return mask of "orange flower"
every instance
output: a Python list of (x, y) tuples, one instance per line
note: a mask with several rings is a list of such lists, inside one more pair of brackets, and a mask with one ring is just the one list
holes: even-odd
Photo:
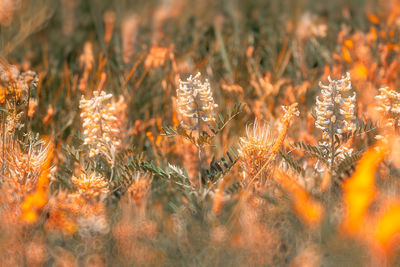
[(343, 47), (342, 52), (342, 56), (345, 61), (350, 63), (351, 61), (352, 63), (352, 57), (351, 59), (350, 51), (347, 49), (349, 48)]
[(378, 35), (375, 27), (370, 27), (370, 35), (371, 35), (373, 40), (377, 40), (378, 39)]
[(375, 24), (379, 24), (379, 19), (375, 14), (371, 13), (370, 13), (368, 14), (367, 15), (368, 19), (371, 23)]
[(352, 40), (350, 39), (348, 39), (344, 41), (344, 43), (345, 47), (346, 47), (351, 50), (353, 49), (354, 45)]

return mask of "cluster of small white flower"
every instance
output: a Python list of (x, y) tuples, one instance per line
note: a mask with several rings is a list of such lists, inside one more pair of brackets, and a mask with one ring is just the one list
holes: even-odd
[(321, 96), (316, 98), (316, 103), (317, 107), (316, 110), (317, 119), (315, 123), (316, 127), (322, 130), (323, 134), (322, 139), (329, 139), (330, 134), (342, 134), (355, 128), (354, 119), (355, 121), (355, 113), (354, 115), (355, 107), (356, 93), (350, 94), (352, 87), (349, 73), (346, 73), (346, 76), (339, 80), (333, 80), (328, 76), (329, 85), (323, 85), (320, 81), (321, 92)]
[[(344, 146), (336, 147), (335, 151), (331, 151), (331, 148), (336, 136), (340, 136), (345, 133), (354, 130), (356, 126), (355, 123), (355, 112), (356, 92), (352, 91), (351, 81), (349, 72), (339, 80), (333, 80), (328, 76), (329, 85), (323, 85), (320, 81), (321, 95), (316, 98), (316, 108), (315, 112), (317, 118), (315, 124), (317, 128), (321, 129), (322, 133), (322, 141), (319, 143), (321, 147), (325, 147), (327, 152), (332, 153), (329, 156), (329, 162), (335, 159), (334, 155), (338, 155), (338, 158), (343, 158), (344, 154), (351, 154), (352, 150)], [(319, 166), (319, 162), (317, 162), (316, 169), (320, 171), (324, 169)]]
[(93, 94), (93, 98), (87, 100), (82, 96), (80, 103), (81, 114), (80, 115), (83, 121), (84, 137), (84, 144), (89, 145), (90, 149), (89, 156), (93, 157), (101, 153), (108, 155), (109, 150), (114, 150), (121, 145), (117, 137), (119, 132), (117, 119), (113, 114), (115, 110), (115, 106), (111, 103), (105, 104), (104, 102), (112, 98), (112, 94), (106, 94), (103, 90), (102, 92), (94, 91)]
[(380, 94), (376, 96), (376, 100), (377, 98), (380, 102), (377, 110), (381, 112), (386, 116), (387, 116), (387, 122), (386, 126), (391, 127), (399, 127), (400, 125), (400, 93), (399, 93), (394, 90), (392, 90), (387, 87), (383, 88), (379, 89)]
[(214, 109), (218, 106), (215, 102), (211, 91), (210, 84), (207, 79), (203, 84), (200, 80), (201, 73), (197, 73), (193, 78), (192, 74), (186, 81), (179, 80), (179, 87), (177, 90), (177, 101), (180, 113), (185, 117), (189, 118), (193, 118), (197, 125), (199, 117), (203, 121), (210, 121), (214, 120)]

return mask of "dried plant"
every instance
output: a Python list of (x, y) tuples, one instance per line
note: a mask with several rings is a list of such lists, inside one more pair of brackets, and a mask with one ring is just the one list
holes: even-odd
[(83, 197), (89, 199), (104, 198), (109, 191), (108, 186), (108, 184), (102, 176), (96, 173), (86, 174), (83, 172), (77, 177), (73, 176), (71, 179), (72, 182), (78, 189), (79, 194)]
[[(271, 130), (269, 125), (265, 123), (261, 123), (256, 119), (253, 124), (246, 127), (246, 137), (240, 138), (239, 150), (239, 154), (241, 158), (241, 167), (243, 170), (243, 177), (244, 181), (250, 180), (253, 177), (257, 175), (260, 171), (262, 167), (266, 162), (270, 162), (272, 158), (272, 147), (274, 142), (274, 138), (272, 137)], [(262, 181), (261, 184), (264, 184), (266, 180), (270, 178), (272, 173), (272, 163), (259, 173), (259, 180)]]
[(299, 112), (297, 108), (297, 102), (288, 107), (283, 106), (284, 114), (282, 118), (282, 126), (277, 137), (272, 136), (270, 126), (265, 124), (261, 124), (256, 120), (251, 128), (247, 125), (246, 132), (247, 136), (240, 139), (240, 148), (239, 152), (241, 159), (244, 183), (249, 185), (258, 180), (260, 185), (264, 185), (266, 181), (270, 178), (273, 172), (274, 168), (273, 162), (283, 143), (291, 122), (294, 116), (298, 116)]
[(10, 185), (15, 184), (20, 184), (15, 186), (15, 190), (20, 190), (24, 187), (23, 191), (30, 192), (36, 184), (50, 149), (50, 144), (44, 142), (44, 141), (37, 138), (32, 138), (26, 146), (26, 147), (16, 144), (13, 146), (9, 146), (5, 154), (4, 162), (1, 163), (5, 166), (4, 178)]

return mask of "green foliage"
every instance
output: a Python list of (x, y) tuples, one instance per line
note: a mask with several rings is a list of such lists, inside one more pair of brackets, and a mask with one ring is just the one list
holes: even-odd
[[(347, 132), (340, 135), (336, 134), (333, 137), (333, 151), (335, 151), (333, 157), (335, 168), (334, 172), (331, 174), (336, 177), (340, 177), (345, 172), (352, 168), (357, 162), (366, 149), (373, 144), (375, 135), (377, 134), (378, 128), (377, 124), (369, 120), (365, 121), (361, 120), (357, 120), (356, 127), (353, 131)], [(292, 145), (292, 149), (297, 149), (302, 151), (307, 155), (318, 160), (329, 167), (330, 157), (330, 150), (325, 146), (317, 145), (315, 146), (302, 141), (300, 142), (296, 142)], [(286, 161), (290, 167), (300, 174), (304, 175), (304, 170), (300, 167), (299, 162), (295, 161), (287, 152), (281, 151), (281, 155)], [(358, 150), (350, 154), (338, 152), (341, 147), (346, 144), (350, 139), (354, 144), (360, 143)]]
[(314, 146), (305, 142), (300, 141), (302, 142), (297, 142), (291, 145), (293, 149), (298, 149), (306, 153), (312, 157), (314, 157), (323, 162), (326, 164), (327, 164), (328, 160), (328, 155), (324, 148), (319, 146)]
[(368, 134), (372, 134), (374, 137), (379, 129), (378, 124), (368, 119), (365, 121), (361, 120), (357, 120), (356, 124), (356, 128), (352, 131), (343, 133), (340, 138), (337, 136), (335, 136), (335, 145), (343, 144), (344, 143), (351, 139), (358, 138)]
[(337, 167), (336, 173), (337, 177), (341, 177), (342, 174), (348, 171), (354, 167), (361, 157), (363, 155), (364, 151), (360, 151), (357, 151), (356, 152), (351, 154), (352, 155), (346, 154), (344, 155), (344, 159), (341, 160)]
[(296, 171), (296, 172), (304, 177), (305, 176), (305, 172), (303, 168), (299, 165), (301, 164), (293, 158), (292, 155), (283, 149), (281, 149), (279, 153), (280, 155), (285, 161), (289, 166), (291, 168)]
[(163, 135), (170, 137), (180, 136), (188, 140), (193, 144), (194, 144), (198, 147), (202, 147), (205, 145), (211, 145), (213, 140), (216, 136), (222, 132), (222, 131), (228, 124), (231, 121), (241, 113), (243, 109), (243, 106), (240, 102), (239, 104), (235, 104), (233, 110), (228, 109), (224, 115), (218, 113), (213, 123), (208, 123), (206, 124), (211, 133), (205, 131), (201, 131), (200, 135), (196, 138), (193, 134), (192, 130), (185, 129), (184, 125), (179, 125), (175, 128), (170, 126), (162, 127)]
[(237, 162), (239, 159), (238, 153), (235, 149), (234, 147), (230, 147), (229, 151), (226, 152), (226, 156), (221, 158), (221, 159), (216, 161), (214, 156), (211, 161), (210, 166), (206, 171), (206, 179), (214, 183), (221, 179), (223, 179), (226, 174), (230, 171)]

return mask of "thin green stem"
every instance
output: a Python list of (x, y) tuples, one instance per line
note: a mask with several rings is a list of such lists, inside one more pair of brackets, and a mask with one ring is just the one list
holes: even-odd
[(197, 121), (198, 139), (197, 145), (198, 149), (198, 167), (199, 183), (199, 187), (201, 192), (202, 190), (202, 178), (201, 171), (202, 161), (201, 156), (202, 148), (202, 144), (199, 143), (200, 136), (201, 134), (201, 123), (200, 110), (201, 109), (197, 108)]
[[(2, 147), (2, 167), (1, 165), (2, 171), (2, 177), (4, 177), (5, 165), (5, 148), (6, 138), (5, 134), (6, 116), (6, 112), (4, 111), (2, 113), (2, 136), (3, 140)], [(4, 104), (4, 110), (6, 109), (6, 104)]]
[(330, 139), (330, 143), (331, 147), (330, 152), (330, 170), (329, 172), (331, 177), (333, 177), (334, 163), (334, 159), (336, 151), (335, 150), (334, 133), (334, 123), (331, 124)]

